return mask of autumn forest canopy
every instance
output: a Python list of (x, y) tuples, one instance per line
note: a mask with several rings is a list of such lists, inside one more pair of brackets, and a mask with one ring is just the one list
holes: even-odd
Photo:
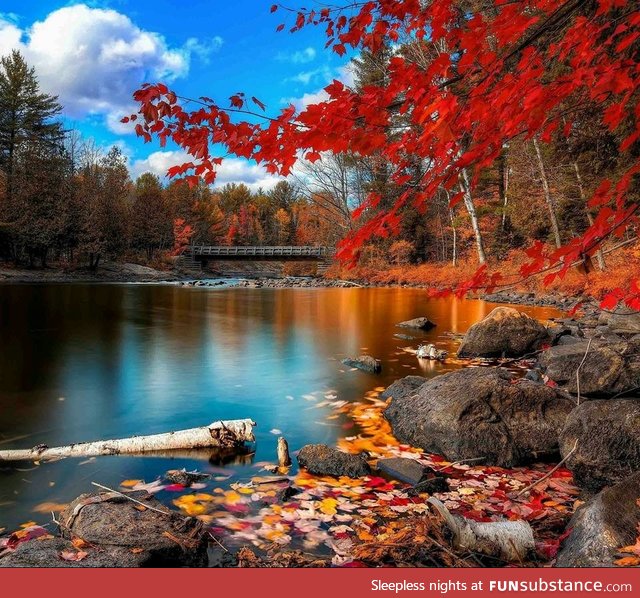
[[(141, 137), (187, 151), (191, 160), (169, 169), (170, 184), (148, 173), (131, 182), (124, 157), (115, 149), (104, 151), (58, 124), (59, 107), (56, 98), (39, 93), (37, 75), (17, 53), (3, 58), (0, 74), (0, 162), (3, 189), (0, 204), (0, 251), (5, 258), (33, 262), (38, 258), (85, 260), (95, 269), (100, 259), (132, 255), (150, 260), (177, 253), (189, 243), (224, 245), (337, 245), (340, 263), (333, 268), (341, 276), (386, 276), (385, 281), (403, 281), (410, 271), (461, 294), (535, 281), (548, 286), (579, 279), (575, 291), (594, 292), (611, 308), (619, 301), (640, 308), (637, 241), (640, 134), (639, 91), (640, 15), (634, 2), (623, 0), (378, 1), (309, 9), (277, 5), (270, 9), (280, 20), (280, 36), (317, 26), (326, 34), (326, 51), (348, 58), (354, 84), (335, 79), (324, 89), (324, 99), (300, 108), (267, 106), (251, 93), (251, 83), (222, 104), (204, 95), (190, 99), (161, 82), (146, 83), (134, 95), (140, 110), (126, 119)], [(229, 156), (251, 160), (284, 179), (270, 190), (252, 190), (243, 186), (215, 186), (216, 170)]]

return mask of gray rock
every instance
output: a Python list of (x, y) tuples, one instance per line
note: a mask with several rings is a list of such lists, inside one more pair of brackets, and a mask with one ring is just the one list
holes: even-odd
[(315, 445), (306, 445), (300, 450), (297, 456), (298, 462), (300, 466), (305, 468), (311, 473), (317, 475), (345, 476), (349, 477), (356, 478), (368, 475), (371, 471), (367, 461), (368, 456), (365, 452), (358, 455), (348, 454), (326, 445), (319, 444)]
[(72, 554), (78, 552), (71, 542), (62, 538), (53, 538), (45, 540), (36, 539), (21, 543), (16, 549), (0, 559), (0, 567), (25, 567), (68, 568), (77, 569), (82, 568), (151, 567), (156, 566), (152, 556), (148, 551), (138, 552), (132, 552), (131, 549), (114, 546), (100, 547), (88, 547), (80, 549), (88, 555), (78, 561), (70, 561), (63, 559), (61, 555), (62, 551), (68, 551)]
[(362, 355), (354, 359), (352, 358), (347, 358), (341, 361), (345, 366), (356, 368), (369, 373), (379, 373), (382, 368), (380, 361), (368, 355)]
[(404, 334), (394, 334), (393, 336), (398, 339), (405, 340), (412, 340), (416, 338), (412, 336)]
[(440, 454), (453, 461), (482, 457), (484, 463), (508, 467), (557, 456), (558, 450), (558, 436), (564, 425), (567, 415), (575, 406), (574, 402), (556, 389), (525, 380), (515, 382), (511, 373), (502, 368), (468, 368), (439, 376), (422, 385), (414, 394), (392, 399), (385, 415), (397, 439), (432, 453)]
[(603, 312), (599, 315), (598, 324), (603, 325), (607, 325), (610, 330), (615, 333), (632, 334), (640, 333), (640, 312), (635, 311), (623, 305), (616, 308), (613, 312)]
[(576, 373), (580, 367), (579, 378), (581, 396), (594, 397), (606, 397), (629, 391), (640, 386), (640, 343), (623, 341), (615, 342), (599, 339), (592, 339), (590, 343), (586, 340), (575, 343), (553, 347), (543, 353), (539, 360), (540, 367), (550, 379), (572, 394), (576, 394), (578, 389)]
[(413, 394), (413, 393), (429, 379), (419, 376), (415, 376), (411, 375), (397, 380), (389, 386), (380, 394), (380, 398), (385, 400), (391, 397), (398, 398)]
[(466, 334), (458, 350), (458, 357), (518, 357), (537, 350), (545, 341), (549, 343), (549, 337), (546, 329), (541, 323), (527, 315), (512, 308), (506, 307), (497, 307), (482, 320), (471, 327)]
[[(147, 554), (144, 566), (205, 566), (207, 541), (200, 521), (168, 509), (147, 492), (131, 492), (130, 496), (153, 508), (167, 512), (163, 514), (150, 509), (138, 510), (133, 502), (109, 493), (91, 494), (83, 494), (72, 502), (60, 515), (60, 521), (64, 523), (63, 535), (75, 534), (87, 542), (105, 548), (143, 549)], [(173, 538), (168, 537), (165, 532), (169, 533)]]
[(153, 566), (148, 552), (133, 553), (128, 549), (116, 547), (100, 548), (87, 547), (80, 549), (88, 554), (79, 561), (64, 560), (60, 555), (64, 550), (73, 553), (79, 552), (68, 539), (57, 538), (50, 539), (36, 539), (21, 543), (16, 550), (5, 555), (0, 561), (0, 568), (26, 567), (49, 568), (95, 568), (138, 567)]
[(582, 403), (572, 411), (560, 436), (560, 450), (564, 458), (576, 447), (566, 462), (566, 466), (572, 471), (576, 484), (593, 491), (599, 490), (606, 485), (617, 483), (640, 469), (640, 399), (625, 399), (591, 400)]
[(640, 497), (640, 472), (617, 484), (604, 490), (577, 509), (568, 526), (571, 531), (558, 553), (556, 567), (609, 567), (614, 565), (614, 561), (623, 556), (618, 552), (621, 547), (634, 544), (640, 522), (640, 507), (637, 502)]
[(424, 330), (430, 330), (437, 325), (425, 317), (419, 317), (410, 320), (401, 322), (397, 324), (398, 327), (409, 328)]
[(564, 335), (566, 336), (561, 336), (557, 341), (556, 345), (568, 345), (575, 344), (581, 342), (581, 339), (575, 336), (568, 336)]
[(403, 458), (388, 458), (378, 460), (376, 467), (382, 473), (394, 479), (414, 486), (418, 484), (432, 471), (413, 459)]

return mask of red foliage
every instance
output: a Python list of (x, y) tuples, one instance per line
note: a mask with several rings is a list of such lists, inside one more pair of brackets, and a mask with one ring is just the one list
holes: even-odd
[[(223, 153), (262, 162), (269, 172), (287, 176), (301, 154), (315, 156), (324, 151), (351, 152), (364, 156), (379, 155), (395, 167), (393, 180), (401, 185), (415, 156), (430, 161), (419, 187), (408, 188), (387, 211), (380, 212), (354, 231), (339, 247), (339, 258), (353, 263), (362, 247), (372, 236), (387, 236), (398, 231), (402, 206), (429, 201), (441, 187), (453, 191), (462, 169), (470, 169), (472, 186), (477, 183), (479, 172), (496, 161), (504, 144), (519, 136), (537, 136), (545, 143), (554, 134), (570, 134), (565, 118), (587, 103), (600, 108), (594, 119), (613, 131), (625, 123), (625, 137), (618, 146), (623, 155), (640, 137), (640, 106), (637, 92), (640, 73), (636, 43), (640, 35), (640, 14), (633, 10), (635, 0), (599, 0), (593, 4), (568, 0), (522, 0), (485, 2), (495, 6), (473, 14), (456, 0), (432, 0), (427, 11), (420, 0), (378, 0), (316, 10), (299, 9), (290, 31), (317, 25), (324, 26), (328, 47), (341, 56), (348, 48), (374, 50), (403, 38), (422, 40), (432, 48), (430, 64), (419, 64), (398, 53), (390, 60), (389, 75), (382, 84), (365, 86), (358, 94), (336, 79), (324, 89), (329, 99), (297, 111), (291, 105), (263, 124), (231, 118), (238, 112), (254, 115), (241, 92), (231, 97), (231, 108), (224, 109), (209, 98), (202, 98), (198, 110), (186, 111), (164, 84), (144, 85), (133, 97), (141, 104), (136, 132), (148, 142), (155, 135), (163, 143), (170, 138), (193, 157), (193, 161), (170, 169), (170, 176), (184, 176), (191, 184), (201, 177), (211, 184), (221, 159), (211, 156), (215, 147)], [(638, 201), (629, 199), (633, 179), (640, 171), (640, 164), (629, 159), (631, 165), (618, 181), (604, 181), (589, 203), (600, 211), (587, 231), (558, 249), (534, 244), (520, 273), (524, 277), (553, 270), (544, 280), (547, 285), (564, 276), (575, 261), (594, 254), (606, 237), (621, 235), (628, 226), (638, 222)], [(455, 289), (457, 293), (497, 284), (497, 276), (485, 267)], [(607, 298), (607, 306), (621, 299), (631, 306), (640, 304), (638, 288), (617, 290)], [(410, 124), (398, 135), (387, 132), (398, 113)], [(265, 105), (251, 98), (261, 110)]]

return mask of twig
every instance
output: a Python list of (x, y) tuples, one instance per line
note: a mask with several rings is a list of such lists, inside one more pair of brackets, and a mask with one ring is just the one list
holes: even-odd
[(581, 362), (578, 367), (576, 371), (577, 398), (577, 405), (580, 405), (580, 379), (579, 374), (582, 367), (587, 357), (590, 347), (591, 343), (593, 339), (591, 337), (588, 342), (586, 350)]
[(546, 474), (542, 477), (520, 491), (514, 496), (517, 498), (526, 492), (532, 489), (540, 483), (548, 478), (564, 464), (572, 455), (577, 449), (578, 439), (575, 440), (574, 446), (570, 452), (554, 467)]
[(208, 535), (226, 552), (229, 552), (227, 548), (210, 532), (212, 531), (207, 531)]
[(91, 484), (97, 487), (107, 491), (112, 492), (124, 498), (140, 505), (146, 508), (159, 513), (170, 516), (174, 514), (172, 511), (165, 511), (161, 510), (137, 500), (125, 494), (109, 488), (100, 484), (95, 482), (91, 482)]
[(60, 521), (56, 519), (54, 512), (52, 510), (51, 514), (53, 523), (57, 525), (60, 528), (65, 530), (71, 534), (71, 535), (76, 537), (89, 546), (93, 548), (99, 548), (81, 536), (75, 531), (64, 524)]
[(445, 470), (446, 469), (451, 468), (457, 465), (479, 461), (486, 459), (484, 456), (482, 457), (463, 459), (456, 461), (439, 469), (434, 468), (433, 467), (434, 471), (440, 472)]

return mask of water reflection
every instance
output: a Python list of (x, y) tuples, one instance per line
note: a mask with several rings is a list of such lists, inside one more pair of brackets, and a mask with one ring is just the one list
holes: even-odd
[[(477, 301), (429, 299), (424, 291), (413, 289), (214, 289), (139, 285), (0, 286), (0, 447), (28, 448), (39, 443), (53, 445), (205, 425), (217, 419), (251, 418), (258, 422), (256, 451), (241, 458), (198, 453), (173, 454), (168, 457), (106, 457), (84, 461), (70, 460), (47, 464), (25, 472), (14, 468), (0, 469), (0, 527), (10, 527), (34, 517), (32, 507), (44, 501), (64, 502), (91, 489), (90, 481), (117, 485), (123, 478), (143, 478), (149, 481), (170, 468), (225, 468), (226, 474), (241, 477), (258, 470), (254, 465), (274, 460), (277, 429), (286, 436), (293, 451), (310, 442), (334, 443), (340, 435), (352, 433), (349, 422), (327, 419), (327, 408), (318, 406), (328, 391), (347, 401), (359, 398), (368, 390), (408, 374), (432, 376), (461, 366), (454, 358), (442, 363), (419, 360), (404, 349), (426, 341), (454, 353), (456, 344), (445, 332), (463, 332), (494, 306)], [(379, 376), (349, 371), (339, 361), (365, 352), (382, 359), (383, 371)], [(425, 314), (439, 325), (428, 333), (395, 329), (395, 323)], [(533, 308), (525, 310), (540, 318), (553, 315), (553, 311)], [(393, 338), (399, 331), (416, 337), (413, 341)]]

